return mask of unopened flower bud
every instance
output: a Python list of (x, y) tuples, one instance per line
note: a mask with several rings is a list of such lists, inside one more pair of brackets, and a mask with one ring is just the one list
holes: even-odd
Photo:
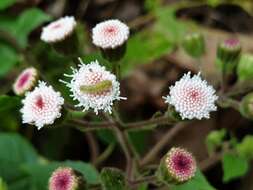
[(15, 94), (20, 95), (24, 95), (25, 93), (26, 92), (32, 90), (33, 87), (35, 86), (38, 79), (38, 73), (36, 69), (32, 67), (31, 67), (22, 71), (17, 78), (14, 84), (13, 85), (13, 90)]
[(249, 119), (253, 119), (253, 93), (250, 93), (245, 96), (243, 98), (240, 105), (240, 113), (245, 117)]
[(218, 45), (217, 52), (217, 57), (221, 62), (223, 64), (235, 64), (239, 61), (239, 57), (241, 52), (241, 45), (239, 40), (237, 39), (235, 39), (231, 38), (233, 39), (228, 39)]
[(86, 188), (85, 180), (80, 172), (76, 171), (69, 167), (60, 167), (54, 171), (51, 176), (49, 180), (49, 186), (48, 184), (49, 190), (85, 190)]
[(205, 45), (204, 36), (202, 34), (198, 33), (194, 33), (186, 35), (184, 39), (182, 44), (184, 49), (188, 54), (194, 58), (198, 58), (202, 56), (205, 52)]
[(129, 29), (127, 25), (120, 21), (116, 19), (111, 19), (113, 20), (108, 20), (100, 23), (95, 26), (92, 31), (92, 34), (93, 44), (101, 49), (102, 54), (104, 58), (110, 61), (117, 61), (121, 59), (124, 55), (126, 50), (126, 43), (128, 39), (129, 35)]
[(161, 161), (157, 174), (158, 178), (163, 182), (167, 184), (172, 184), (172, 183), (176, 184), (183, 183), (189, 180), (195, 176), (196, 170), (196, 162), (192, 154), (185, 150), (181, 148), (172, 148), (164, 157)]
[(251, 79), (253, 78), (253, 55), (249, 54), (243, 54), (240, 59), (237, 69), (237, 75), (240, 81)]
[(58, 53), (71, 56), (75, 56), (78, 52), (78, 40), (77, 35), (75, 30), (76, 26), (77, 25), (74, 17), (70, 16), (65, 16), (51, 23), (45, 27), (43, 29), (41, 35), (41, 40), (52, 45), (53, 47)]
[(100, 175), (102, 185), (103, 189), (104, 190), (127, 190), (125, 179), (125, 177), (122, 171), (118, 169), (114, 168), (103, 168)]

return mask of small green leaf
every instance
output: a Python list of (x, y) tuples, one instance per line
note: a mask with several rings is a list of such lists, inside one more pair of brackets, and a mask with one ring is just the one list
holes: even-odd
[(226, 130), (224, 129), (220, 129), (222, 130), (217, 130), (210, 132), (206, 138), (206, 143), (208, 150), (209, 154), (210, 153), (214, 152), (217, 147), (221, 146), (224, 139), (226, 135)]
[(228, 153), (224, 155), (222, 160), (223, 172), (223, 182), (228, 182), (233, 179), (244, 176), (247, 172), (249, 168), (249, 164), (247, 160), (245, 158), (238, 155)]
[(252, 135), (248, 135), (244, 137), (241, 143), (240, 143), (236, 146), (237, 150), (237, 151), (239, 154), (247, 159), (253, 159), (253, 137)]
[(14, 5), (17, 0), (1, 0), (0, 3), (0, 10), (3, 10), (13, 5), (13, 3)]
[(214, 190), (216, 189), (212, 187), (206, 179), (204, 175), (202, 174), (200, 170), (199, 169), (196, 173), (195, 177), (187, 182), (183, 184), (175, 185), (172, 186), (171, 190)]

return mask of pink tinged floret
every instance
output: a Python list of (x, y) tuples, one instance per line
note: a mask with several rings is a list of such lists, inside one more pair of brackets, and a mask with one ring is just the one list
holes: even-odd
[(168, 171), (172, 177), (176, 179), (177, 181), (182, 182), (186, 181), (190, 179), (195, 175), (196, 169), (196, 162), (192, 155), (188, 152), (183, 149), (179, 148), (172, 148), (168, 154), (166, 160)]
[(239, 40), (234, 38), (230, 38), (232, 39), (228, 39), (224, 41), (224, 44), (230, 46), (237, 46), (239, 44)]
[(60, 23), (56, 23), (52, 25), (51, 24), (51, 29), (58, 29), (62, 27), (62, 24)]
[(173, 156), (172, 160), (173, 166), (172, 166), (177, 174), (182, 175), (182, 174), (185, 175), (189, 175), (191, 172), (192, 158), (189, 156), (185, 155), (181, 153), (178, 154)]
[(75, 185), (75, 177), (72, 172), (71, 169), (67, 168), (63, 168), (56, 170), (53, 174), (50, 180), (49, 189), (52, 190), (72, 190)]
[(44, 105), (44, 102), (42, 96), (39, 95), (36, 99), (35, 104), (37, 108), (42, 109), (43, 109)]
[(24, 86), (31, 76), (30, 72), (28, 72), (24, 73), (21, 77), (20, 75), (20, 78), (18, 81), (18, 85), (17, 83), (18, 88), (22, 88)]
[(115, 26), (107, 26), (105, 27), (103, 32), (104, 32), (105, 37), (111, 37), (117, 34), (118, 30), (119, 29)]

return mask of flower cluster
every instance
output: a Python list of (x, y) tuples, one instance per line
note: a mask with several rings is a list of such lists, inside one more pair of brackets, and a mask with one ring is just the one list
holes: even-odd
[(55, 43), (63, 40), (68, 36), (70, 36), (73, 32), (76, 26), (76, 22), (74, 17), (70, 16), (66, 16), (64, 17), (63, 17), (58, 20), (51, 23), (47, 26), (43, 28), (41, 35), (41, 40), (42, 40), (48, 43)]
[(73, 75), (64, 75), (72, 78), (70, 82), (61, 81), (66, 83), (72, 93), (71, 97), (72, 96), (74, 100), (78, 100), (80, 102), (75, 106), (79, 107), (83, 107), (85, 111), (89, 109), (93, 109), (96, 114), (100, 110), (111, 113), (113, 102), (115, 100), (120, 100), (126, 98), (120, 97), (120, 83), (116, 80), (116, 76), (108, 71), (105, 70), (105, 67), (99, 65), (98, 61), (94, 61), (86, 65), (81, 62), (78, 69), (73, 69)]
[(181, 148), (172, 148), (167, 154), (165, 157), (165, 162), (167, 169), (168, 172), (170, 176), (171, 177), (178, 182), (183, 182), (187, 181), (193, 177), (195, 177), (194, 176), (196, 172), (196, 162), (192, 154), (185, 150)]
[(81, 190), (80, 185), (80, 177), (78, 177), (73, 169), (69, 167), (60, 167), (54, 171), (51, 176), (49, 180), (49, 182), (48, 189), (51, 190)]
[(124, 44), (128, 38), (129, 36), (129, 29), (127, 25), (118, 20), (114, 19), (110, 20), (108, 20), (100, 23), (95, 26), (92, 31), (92, 39), (94, 44), (99, 47), (103, 49), (113, 49)]
[(32, 68), (28, 68), (22, 71), (20, 75), (17, 78), (14, 84), (13, 85), (13, 91), (18, 95), (22, 95), (26, 92), (32, 89), (36, 83), (37, 82), (38, 74), (37, 70), (35, 68), (31, 67)]
[(45, 82), (43, 82), (39, 81), (39, 85), (31, 92), (27, 92), (25, 98), (22, 100), (23, 106), (21, 110), (22, 115), (23, 123), (28, 123), (37, 126), (38, 129), (42, 128), (44, 125), (48, 125), (53, 124), (56, 119), (61, 117), (61, 109), (64, 102), (64, 100), (61, 96), (59, 92), (54, 91), (54, 90), (51, 86), (47, 86)]
[(212, 86), (209, 86), (206, 81), (200, 78), (200, 72), (198, 75), (194, 75), (191, 79), (191, 73), (189, 72), (183, 76), (180, 80), (175, 83), (175, 85), (170, 87), (170, 91), (169, 95), (165, 98), (165, 102), (170, 104), (174, 106), (176, 111), (179, 112), (180, 116), (184, 119), (192, 119), (197, 118), (195, 119), (209, 118), (209, 113), (216, 110), (215, 101), (219, 98), (215, 95), (215, 91)]

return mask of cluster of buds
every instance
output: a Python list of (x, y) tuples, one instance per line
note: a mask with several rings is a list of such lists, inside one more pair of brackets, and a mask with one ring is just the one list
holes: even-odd
[(178, 184), (183, 183), (193, 178), (195, 175), (197, 169), (196, 162), (194, 158), (191, 153), (190, 153), (184, 149), (180, 148), (171, 148), (171, 149), (164, 157), (161, 161), (159, 168), (157, 172), (157, 177), (163, 182), (167, 184)]
[(59, 167), (53, 172), (49, 180), (48, 187), (49, 190), (83, 190), (87, 189), (85, 181), (81, 173), (69, 167)]

